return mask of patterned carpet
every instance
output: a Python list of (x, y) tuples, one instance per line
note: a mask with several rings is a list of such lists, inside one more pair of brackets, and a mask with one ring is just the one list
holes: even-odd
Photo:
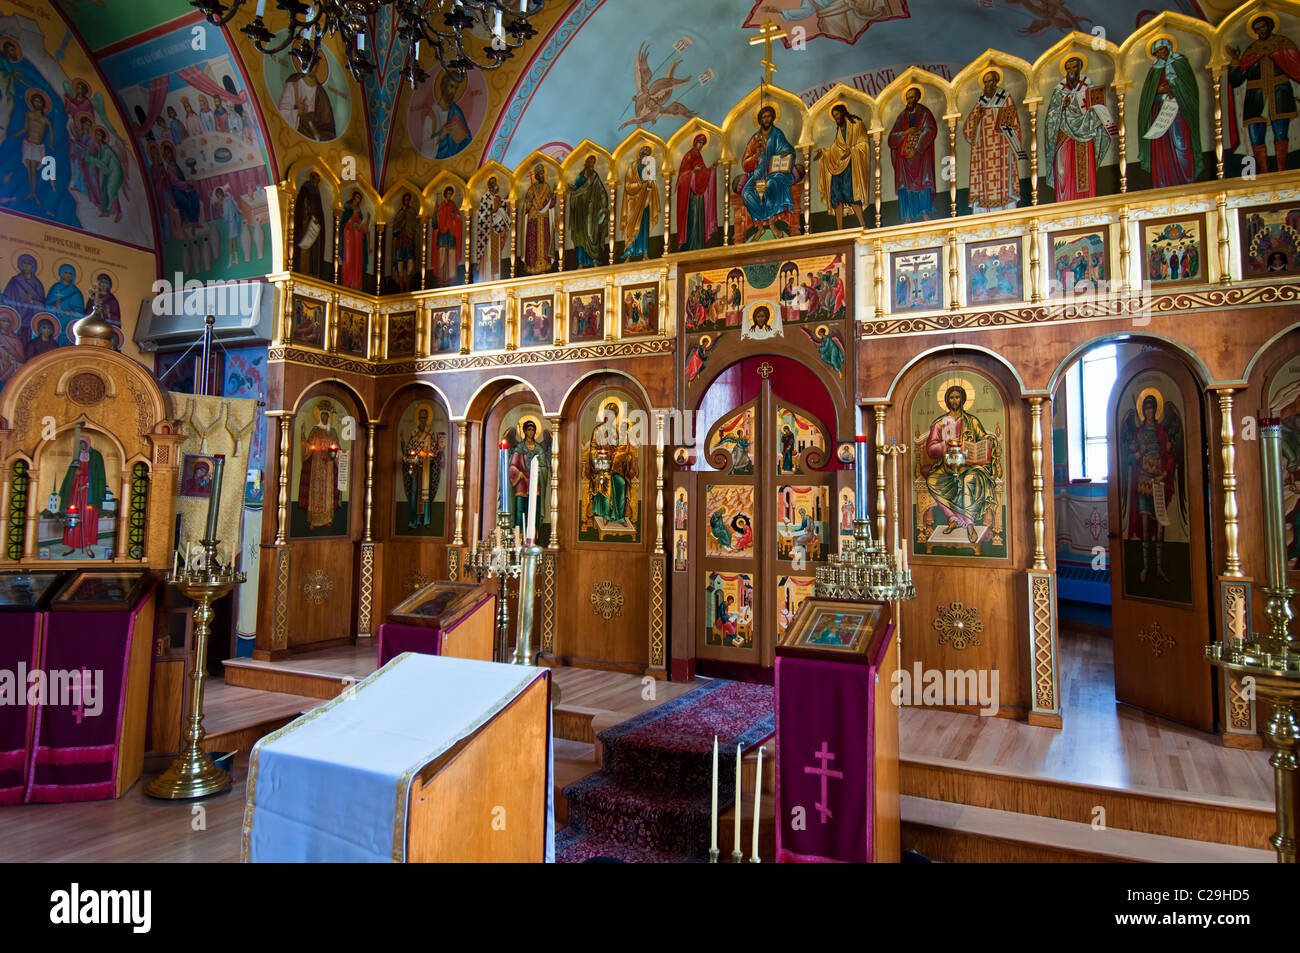
[(558, 862), (582, 862), (601, 857), (630, 862), (697, 862), (707, 860), (713, 745), (715, 734), (719, 743), (719, 814), (728, 809), (734, 798), (735, 747), (738, 742), (748, 747), (774, 733), (774, 691), (771, 686), (716, 680), (597, 735), (604, 754), (603, 769), (566, 787), (562, 793), (568, 800), (569, 826), (556, 836)]

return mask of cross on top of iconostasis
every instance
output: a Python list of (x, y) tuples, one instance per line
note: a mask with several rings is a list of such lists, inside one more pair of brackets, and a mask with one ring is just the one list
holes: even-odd
[[(749, 45), (757, 45), (761, 42), (764, 46), (764, 55), (760, 62), (764, 69), (763, 84), (770, 84), (772, 75), (777, 69), (772, 54), (772, 41), (778, 39), (784, 39), (786, 35), (785, 31), (778, 27), (770, 17), (765, 22), (757, 35), (749, 39)], [(765, 7), (765, 11), (772, 11), (776, 8)]]

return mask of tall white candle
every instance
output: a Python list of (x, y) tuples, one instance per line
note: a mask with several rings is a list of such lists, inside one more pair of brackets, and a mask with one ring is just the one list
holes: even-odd
[(741, 763), (742, 746), (738, 742), (736, 749), (735, 796), (734, 800), (735, 804), (734, 832), (733, 837), (733, 852), (741, 852), (740, 841), (742, 830), (742, 817), (743, 811), (741, 794), (742, 790), (742, 778)]
[(260, 18), (264, 15), (265, 9), (265, 0), (258, 0), (256, 11), (256, 17)]
[(539, 470), (538, 456), (533, 456), (530, 465), (528, 489), (529, 496), (527, 514), (527, 523), (526, 542), (530, 544), (536, 541), (536, 511)]
[(713, 852), (717, 850), (718, 791), (718, 740), (716, 734), (713, 751), (712, 774), (711, 822), (711, 835), (710, 848)]
[(763, 778), (762, 771), (763, 755), (765, 750), (765, 746), (759, 748), (757, 763), (757, 770), (754, 797), (753, 826), (752, 839), (751, 862), (759, 862), (759, 827), (761, 791)]

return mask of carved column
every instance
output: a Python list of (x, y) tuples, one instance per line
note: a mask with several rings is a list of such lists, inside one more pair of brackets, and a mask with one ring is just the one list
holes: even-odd
[(469, 297), (466, 293), (460, 297), (460, 311), (461, 329), (459, 354), (470, 354), (470, 338), (471, 316)]
[(567, 338), (566, 332), (567, 326), (567, 296), (564, 292), (563, 282), (556, 282), (554, 286), (554, 293), (553, 342), (555, 346), (563, 346)]
[(373, 508), (373, 486), (375, 437), (376, 423), (367, 420), (367, 439), (364, 526), (360, 557), (360, 575), (358, 595), (358, 616), (357, 637), (369, 638), (372, 634), (371, 629), (374, 587), (374, 544), (372, 532)]
[(604, 341), (614, 341), (615, 317), (614, 286), (614, 280), (611, 276), (606, 279), (604, 290), (604, 301), (603, 305), (604, 317)]
[(1130, 240), (1130, 210), (1127, 205), (1121, 207), (1119, 220), (1120, 238), (1119, 247), (1120, 251), (1119, 266), (1120, 285), (1125, 291), (1129, 291), (1129, 269), (1131, 249)]
[(663, 208), (664, 236), (664, 243), (661, 257), (671, 252), (671, 226), (672, 222), (671, 215), (672, 201), (671, 203), (673, 172), (666, 167), (663, 171), (665, 184)]
[(1045, 508), (1043, 466), (1044, 450), (1042, 422), (1044, 397), (1029, 397), (1031, 424), (1031, 450), (1033, 501), (1032, 506), (1033, 517), (1034, 549), (1032, 570), (1045, 571), (1049, 568), (1046, 560), (1045, 537)]
[(949, 131), (949, 147), (948, 156), (950, 160), (947, 164), (941, 163), (941, 167), (946, 168), (950, 171), (949, 182), (950, 217), (957, 217), (958, 213), (957, 197), (958, 189), (956, 170), (957, 140), (957, 124), (958, 116), (947, 116)]
[(874, 278), (875, 314), (878, 320), (885, 316), (885, 283), (883, 259), (884, 255), (882, 242), (876, 241), (873, 246)]
[(1223, 179), (1225, 175), (1223, 139), (1223, 132), (1222, 73), (1221, 67), (1215, 66), (1211, 68), (1214, 99), (1214, 141), (1216, 161), (1216, 178)]
[(456, 421), (457, 435), (457, 463), (455, 509), (453, 546), (460, 546), (464, 544), (465, 467), (467, 450), (467, 421)]
[(1216, 198), (1216, 204), (1218, 224), (1217, 232), (1218, 236), (1219, 266), (1220, 271), (1219, 283), (1226, 285), (1231, 282), (1231, 267), (1229, 225), (1229, 218), (1226, 193), (1220, 192)]
[(507, 289), (506, 296), (505, 312), (503, 316), (505, 335), (505, 350), (517, 350), (519, 336), (519, 320), (515, 289), (512, 287)]
[(1036, 218), (1031, 221), (1029, 234), (1030, 248), (1030, 300), (1032, 304), (1042, 300), (1040, 273), (1040, 221)]
[(510, 221), (510, 240), (509, 245), (510, 251), (508, 269), (503, 269), (503, 277), (514, 277), (516, 272), (517, 238), (518, 226), (516, 206), (512, 198), (507, 204)]
[[(286, 243), (284, 249), (284, 271), (290, 271), (296, 267), (295, 242), (295, 199), (291, 192), (287, 204), (287, 216), (285, 224)], [(288, 189), (288, 183), (284, 182), (281, 187), (282, 193)]]
[(811, 217), (812, 167), (811, 146), (804, 146), (804, 166), (805, 170), (804, 185), (802, 192), (802, 210), (803, 234), (811, 234), (811, 228), (810, 221)]
[(958, 261), (960, 249), (956, 231), (950, 231), (947, 240), (947, 249), (949, 277), (949, 294), (950, 298), (949, 309), (954, 311), (961, 307), (961, 298), (959, 276), (959, 265)]
[(1234, 394), (1232, 389), (1218, 390), (1218, 399), (1221, 418), (1220, 440), (1223, 469), (1222, 486), (1224, 497), (1223, 516), (1224, 520), (1225, 560), (1224, 577), (1243, 577), (1239, 548), (1239, 537), (1237, 492), (1237, 482), (1235, 472), (1235, 451), (1233, 409)]
[(882, 141), (882, 130), (873, 130), (872, 138), (873, 174), (874, 209), (875, 213), (874, 224), (876, 228), (881, 227), (882, 209), (882, 174), (881, 163)]
[(340, 238), (339, 215), (336, 209), (334, 214), (333, 245), (333, 283), (338, 285), (341, 264), (339, 254)]
[(617, 202), (617, 182), (612, 164), (610, 173), (606, 181), (608, 192), (608, 242), (609, 264), (615, 264), (615, 250), (617, 238), (616, 214)]
[(1038, 182), (1038, 167), (1039, 149), (1037, 132), (1038, 124), (1038, 101), (1025, 104), (1029, 107), (1030, 125), (1030, 170), (1031, 204), (1035, 206), (1039, 205)]
[(655, 554), (663, 554), (664, 494), (664, 414), (662, 410), (656, 409), (654, 413), (656, 434), (655, 446), (656, 458), (656, 517)]
[[(464, 266), (463, 284), (470, 284), (473, 279), (473, 267), (470, 259), (471, 251), (471, 220), (468, 209), (462, 205), (461, 211), (462, 227), (462, 258)], [(496, 240), (491, 228), (491, 224), (489, 221), (489, 233), (488, 240), (492, 248), (496, 248)]]
[[(429, 223), (427, 218), (423, 213), (420, 217), (421, 238), (420, 243), (421, 252), (420, 257), (419, 290), (424, 290), (427, 285), (427, 266), (430, 256), (430, 251), (428, 243), (429, 233)], [(461, 231), (464, 233), (464, 226)]]
[(265, 416), (277, 419), (279, 428), (278, 491), (277, 516), (275, 545), (281, 546), (287, 543), (290, 439), (292, 430), (292, 411), (267, 411)]
[[(1117, 88), (1116, 93), (1117, 100), (1118, 142), (1118, 160), (1120, 180), (1120, 189), (1121, 193), (1127, 192), (1127, 167), (1125, 113), (1125, 88)], [(1199, 142), (1195, 146), (1199, 151)]]
[(562, 419), (559, 415), (549, 418), (551, 429), (551, 479), (549, 499), (550, 526), (551, 528), (548, 549), (552, 551), (558, 551), (559, 547), (558, 517), (559, 511), (560, 456), (562, 425)]
[[(873, 407), (876, 426), (875, 436), (876, 452), (876, 533), (877, 541), (880, 545), (884, 544), (886, 529), (886, 494), (885, 455), (885, 427), (887, 404), (878, 404)], [(857, 501), (856, 505), (865, 511), (867, 507), (866, 501)]]
[(559, 272), (564, 272), (566, 268), (566, 248), (567, 192), (557, 189), (557, 220), (554, 232), (556, 243)]
[(732, 245), (731, 236), (731, 211), (732, 207), (731, 198), (731, 161), (723, 161), (724, 181), (724, 205), (723, 242), (724, 246)]

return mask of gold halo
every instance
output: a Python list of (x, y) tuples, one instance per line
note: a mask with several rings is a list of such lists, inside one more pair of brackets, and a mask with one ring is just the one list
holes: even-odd
[(51, 106), (51, 97), (45, 94), (45, 92), (37, 88), (33, 88), (28, 91), (25, 98), (26, 103), (29, 108), (34, 108), (32, 103), (33, 97), (38, 96), (45, 102), (45, 108), (48, 112)]
[(1248, 18), (1245, 24), (1247, 31), (1250, 31), (1256, 21), (1262, 18), (1270, 20), (1272, 27), (1272, 33), (1275, 35), (1279, 28), (1279, 19), (1273, 12), (1266, 10), (1260, 10)]
[(756, 127), (759, 125), (758, 118), (760, 112), (765, 108), (771, 107), (774, 111), (774, 119), (773, 124), (776, 125), (781, 120), (781, 107), (780, 103), (774, 100), (762, 99), (752, 114), (753, 122)]
[(429, 424), (432, 425), (436, 416), (432, 402), (428, 401), (417, 401), (412, 406), (412, 421), (416, 420), (421, 409), (427, 409), (429, 417)]
[(1078, 59), (1081, 63), (1080, 75), (1086, 75), (1088, 67), (1088, 58), (1086, 54), (1077, 50), (1072, 50), (1064, 55), (1058, 64), (1058, 68), (1062, 76), (1066, 76), (1067, 72), (1065, 64), (1072, 59)]
[(702, 349), (707, 350), (713, 343), (711, 335), (706, 334), (699, 337), (699, 344)]
[(514, 427), (517, 438), (521, 441), (525, 439), (523, 430), (525, 423), (533, 423), (536, 427), (536, 439), (540, 440), (542, 436), (543, 432), (539, 416), (532, 414), (522, 414)]
[(17, 39), (7, 35), (0, 38), (0, 45), (7, 41), (13, 44), (17, 51), (19, 59), (20, 61), (23, 56), (23, 50), (21, 45)]
[(962, 387), (966, 395), (966, 399), (961, 409), (965, 411), (974, 399), (975, 393), (975, 387), (969, 379), (955, 376), (944, 381), (939, 388), (936, 395), (937, 402), (944, 411), (949, 411), (944, 398), (947, 392), (953, 385)]
[(763, 307), (768, 310), (770, 318), (776, 318), (779, 313), (777, 306), (770, 301), (766, 300), (758, 300), (747, 308), (746, 318), (752, 326), (754, 311), (759, 307)]
[(997, 74), (997, 83), (1000, 87), (1004, 80), (1004, 73), (1002, 69), (994, 64), (990, 63), (976, 72), (982, 89), (984, 77), (990, 72)]
[(825, 339), (829, 333), (829, 328), (823, 324), (817, 326), (814, 332), (816, 339), (820, 341)]
[(912, 82), (905, 86), (900, 93), (900, 98), (906, 103), (906, 95), (910, 90), (915, 89), (918, 91), (919, 97), (918, 103), (923, 102), (925, 93), (925, 89), (924, 85), (918, 82)]
[(1147, 397), (1150, 396), (1154, 397), (1156, 401), (1156, 420), (1159, 421), (1163, 418), (1164, 402), (1164, 398), (1162, 392), (1155, 386), (1144, 388), (1137, 396), (1135, 404), (1139, 421), (1143, 419), (1142, 407)]
[(323, 410), (327, 410), (331, 414), (337, 413), (336, 409), (332, 400), (328, 398), (323, 398), (316, 403), (312, 411), (313, 417), (317, 423), (322, 423), (321, 416)]
[(1177, 39), (1174, 35), (1167, 32), (1161, 32), (1150, 39), (1145, 46), (1147, 57), (1154, 60), (1152, 53), (1152, 47), (1159, 41), (1163, 40), (1167, 41), (1171, 49), (1171, 55), (1178, 52), (1178, 43)]

